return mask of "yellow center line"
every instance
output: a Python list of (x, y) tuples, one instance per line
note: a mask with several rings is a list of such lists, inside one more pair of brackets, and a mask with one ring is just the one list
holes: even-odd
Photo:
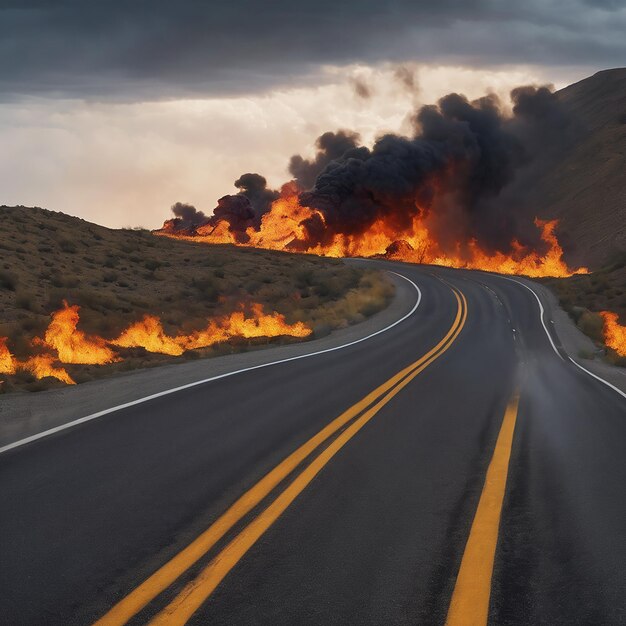
[[(453, 336), (464, 314), (462, 304), (458, 294), (453, 290), (457, 303), (457, 311), (455, 319), (450, 329), (438, 344), (422, 357), (399, 372), (345, 411), (287, 457), (237, 500), (199, 536), (115, 605), (101, 618), (95, 622), (94, 626), (120, 626), (125, 624), (211, 549), (236, 523), (259, 503), (306, 458), (319, 446), (373, 403), (386, 392), (421, 365), (429, 361)], [(461, 294), (463, 301), (466, 305), (465, 297)]]
[(465, 549), (447, 615), (446, 626), (487, 626), (492, 575), (503, 500), (505, 491), (512, 444), (518, 410), (519, 396), (517, 392), (507, 406), (492, 458), (488, 468), (484, 485)]
[(150, 626), (176, 626), (185, 624), (195, 612), (206, 600), (223, 579), (254, 544), (270, 527), (322, 469), (377, 413), (384, 406), (421, 372), (446, 351), (452, 344), (463, 328), (467, 314), (465, 297), (461, 294), (464, 304), (462, 316), (454, 328), (450, 342), (415, 369), (373, 406), (351, 424), (299, 474), (287, 488), (261, 513), (230, 542), (200, 573), (195, 579), (188, 583), (178, 595), (150, 622)]

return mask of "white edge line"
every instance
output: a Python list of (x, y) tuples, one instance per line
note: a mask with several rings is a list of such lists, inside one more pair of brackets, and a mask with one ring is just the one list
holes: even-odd
[(500, 275), (499, 277), (516, 283), (524, 287), (533, 294), (539, 306), (540, 312), (540, 320), (544, 330), (554, 351), (561, 360), (565, 360), (558, 350), (546, 326), (544, 319), (544, 308), (542, 304), (540, 299), (535, 291), (530, 287), (521, 281), (516, 279)]
[(414, 314), (420, 304), (422, 297), (422, 293), (419, 287), (413, 281), (399, 273), (389, 270), (384, 270), (408, 281), (414, 287), (418, 294), (416, 302), (412, 309), (401, 318), (386, 327), (359, 339), (338, 346), (257, 365), (218, 375), (159, 392), (85, 416), (6, 445), (0, 448), (0, 454), (62, 431), (109, 414), (164, 396), (214, 381), (250, 371), (335, 351), (363, 342), (391, 329), (401, 323)]
[(612, 389), (626, 399), (626, 393), (604, 379), (598, 376), (582, 366), (578, 363), (569, 355), (569, 360), (580, 369), (582, 370), (592, 377), (608, 386), (608, 387)]
[[(534, 290), (524, 283), (516, 279), (504, 276), (500, 276), (500, 277), (517, 283), (527, 288), (536, 298), (540, 308), (542, 325), (548, 337), (553, 348), (560, 358), (565, 361), (565, 360), (558, 351), (547, 329), (543, 319), (544, 311), (542, 304), (538, 296)], [(569, 360), (580, 369), (589, 375), (607, 386), (625, 398), (626, 398), (626, 393), (621, 390), (617, 387), (604, 379), (585, 368), (573, 359), (571, 356), (567, 355)]]

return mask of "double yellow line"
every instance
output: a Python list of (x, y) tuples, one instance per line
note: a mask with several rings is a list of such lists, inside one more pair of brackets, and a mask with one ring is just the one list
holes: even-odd
[(191, 543), (119, 602), (105, 615), (96, 622), (96, 626), (109, 626), (125, 624), (172, 584), (215, 545), (227, 532), (259, 503), (321, 445), (346, 426), (293, 480), (263, 511), (240, 531), (176, 596), (149, 624), (156, 625), (183, 625), (205, 601), (228, 573), (253, 545), (280, 516), (330, 460), (396, 395), (422, 371), (449, 349), (463, 328), (467, 317), (467, 300), (461, 291), (451, 287), (457, 303), (457, 311), (453, 324), (441, 341), (422, 357), (399, 372), (344, 412), (286, 458), (243, 495), (206, 530)]

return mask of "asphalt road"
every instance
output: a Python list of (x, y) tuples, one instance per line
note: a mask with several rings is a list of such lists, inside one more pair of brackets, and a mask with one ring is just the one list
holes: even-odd
[[(222, 625), (343, 624), (444, 624), (464, 558), (489, 481), (485, 480), (507, 408), (519, 391), (519, 404), (501, 509), (493, 566), (481, 562), (476, 581), (486, 579), (489, 624), (601, 625), (626, 623), (626, 399), (561, 357), (546, 335), (535, 296), (519, 283), (482, 273), (381, 263), (416, 282), (422, 297), (416, 313), (390, 330), (346, 348), (243, 373), (124, 409), (0, 455), (0, 624), (64, 625), (100, 623), (178, 623)], [(306, 453), (263, 492), (263, 478), (341, 414), (346, 422)], [(243, 494), (259, 494), (238, 516), (229, 509)], [(208, 533), (214, 537), (191, 558), (185, 548)], [(180, 575), (158, 580), (155, 571), (169, 572), (178, 563)], [(479, 554), (488, 554), (487, 543), (480, 543)], [(362, 400), (383, 384), (384, 390)]]

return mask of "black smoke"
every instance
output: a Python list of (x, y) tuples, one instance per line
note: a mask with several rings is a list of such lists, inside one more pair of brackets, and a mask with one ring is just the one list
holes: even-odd
[(245, 230), (250, 227), (259, 229), (262, 217), (271, 207), (271, 203), (278, 198), (279, 192), (268, 188), (266, 179), (261, 175), (254, 173), (247, 173), (240, 176), (233, 184), (240, 190), (238, 194), (226, 195), (219, 199), (212, 215), (207, 216), (192, 205), (179, 202), (170, 207), (175, 217), (164, 224), (164, 230), (175, 234), (194, 235), (199, 227), (208, 226), (204, 231), (210, 234), (212, 225), (214, 229), (220, 221), (225, 221), (238, 243), (245, 243), (250, 239)]
[(321, 149), (313, 163), (292, 158), (291, 163), (306, 164), (308, 175), (326, 163), (310, 190), (301, 195), (301, 203), (320, 210), (327, 226), (320, 231), (319, 224), (307, 225), (309, 235), (307, 245), (313, 246), (329, 240), (334, 233), (352, 235), (364, 232), (381, 218), (401, 235), (418, 215), (426, 219), (430, 230), (444, 250), (451, 251), (473, 240), (489, 252), (508, 252), (514, 239), (539, 251), (543, 247), (533, 221), (537, 208), (527, 206), (524, 199), (528, 194), (517, 184), (531, 168), (541, 167), (543, 146), (548, 140), (550, 151), (562, 150), (574, 131), (556, 96), (548, 88), (523, 87), (512, 91), (513, 113), (508, 115), (496, 96), (487, 96), (471, 102), (461, 95), (453, 93), (441, 98), (437, 104), (422, 107), (414, 117), (414, 134), (409, 137), (387, 134), (377, 140), (371, 149), (357, 146), (358, 137), (351, 135), (350, 147), (339, 157)]
[(237, 194), (224, 196), (218, 200), (218, 204), (208, 222), (215, 227), (222, 220), (226, 221), (230, 230), (235, 236), (238, 243), (246, 243), (249, 239), (246, 230), (250, 227), (258, 229), (261, 224), (262, 216), (270, 210), (272, 202), (278, 198), (279, 192), (268, 188), (266, 179), (261, 175), (254, 173), (245, 173), (233, 184), (241, 191)]
[[(303, 222), (305, 237), (291, 243), (289, 247), (295, 250), (305, 250), (330, 243), (336, 234), (359, 235), (381, 220), (397, 235), (400, 243), (417, 216), (423, 221), (444, 252), (462, 254), (474, 240), (486, 252), (510, 252), (514, 241), (540, 252), (546, 250), (534, 221), (541, 204), (532, 196), (532, 179), (568, 148), (578, 131), (549, 87), (524, 86), (511, 91), (512, 110), (505, 107), (494, 94), (471, 101), (456, 92), (445, 96), (434, 105), (423, 106), (413, 116), (413, 130), (410, 136), (387, 134), (379, 138), (371, 148), (360, 145), (360, 135), (344, 130), (323, 133), (316, 142), (317, 151), (313, 160), (294, 155), (288, 168), (300, 190), (300, 203), (320, 212)], [(188, 205), (175, 205), (184, 223), (204, 222), (215, 226), (223, 219), (241, 244), (248, 241), (247, 228), (260, 228), (260, 219), (279, 194), (267, 188), (266, 180), (258, 174), (245, 174), (235, 183), (241, 192), (221, 198), (212, 216), (208, 218)]]
[(342, 159), (348, 158), (352, 151), (358, 150), (360, 136), (356, 133), (344, 130), (340, 130), (336, 132), (327, 132), (320, 136), (316, 142), (317, 152), (313, 160), (308, 160), (299, 155), (295, 155), (291, 157), (288, 170), (301, 189), (306, 190), (312, 188), (321, 172), (332, 162)]
[(203, 212), (196, 209), (193, 205), (181, 202), (177, 202), (170, 208), (175, 217), (166, 223), (169, 231), (181, 234), (193, 234), (197, 228), (208, 223), (210, 218), (206, 216)]
[(241, 191), (236, 195), (245, 197), (249, 200), (251, 207), (254, 212), (254, 223), (258, 226), (263, 215), (269, 211), (272, 203), (280, 196), (279, 192), (268, 188), (266, 179), (261, 175), (254, 173), (246, 173), (236, 180), (234, 184)]
[(228, 223), (228, 228), (235, 236), (237, 243), (245, 243), (249, 240), (249, 236), (245, 232), (247, 228), (254, 225), (254, 220), (255, 214), (249, 199), (245, 195), (238, 194), (236, 195), (228, 195), (219, 199), (213, 215), (208, 222), (215, 227), (219, 222), (223, 221)]

